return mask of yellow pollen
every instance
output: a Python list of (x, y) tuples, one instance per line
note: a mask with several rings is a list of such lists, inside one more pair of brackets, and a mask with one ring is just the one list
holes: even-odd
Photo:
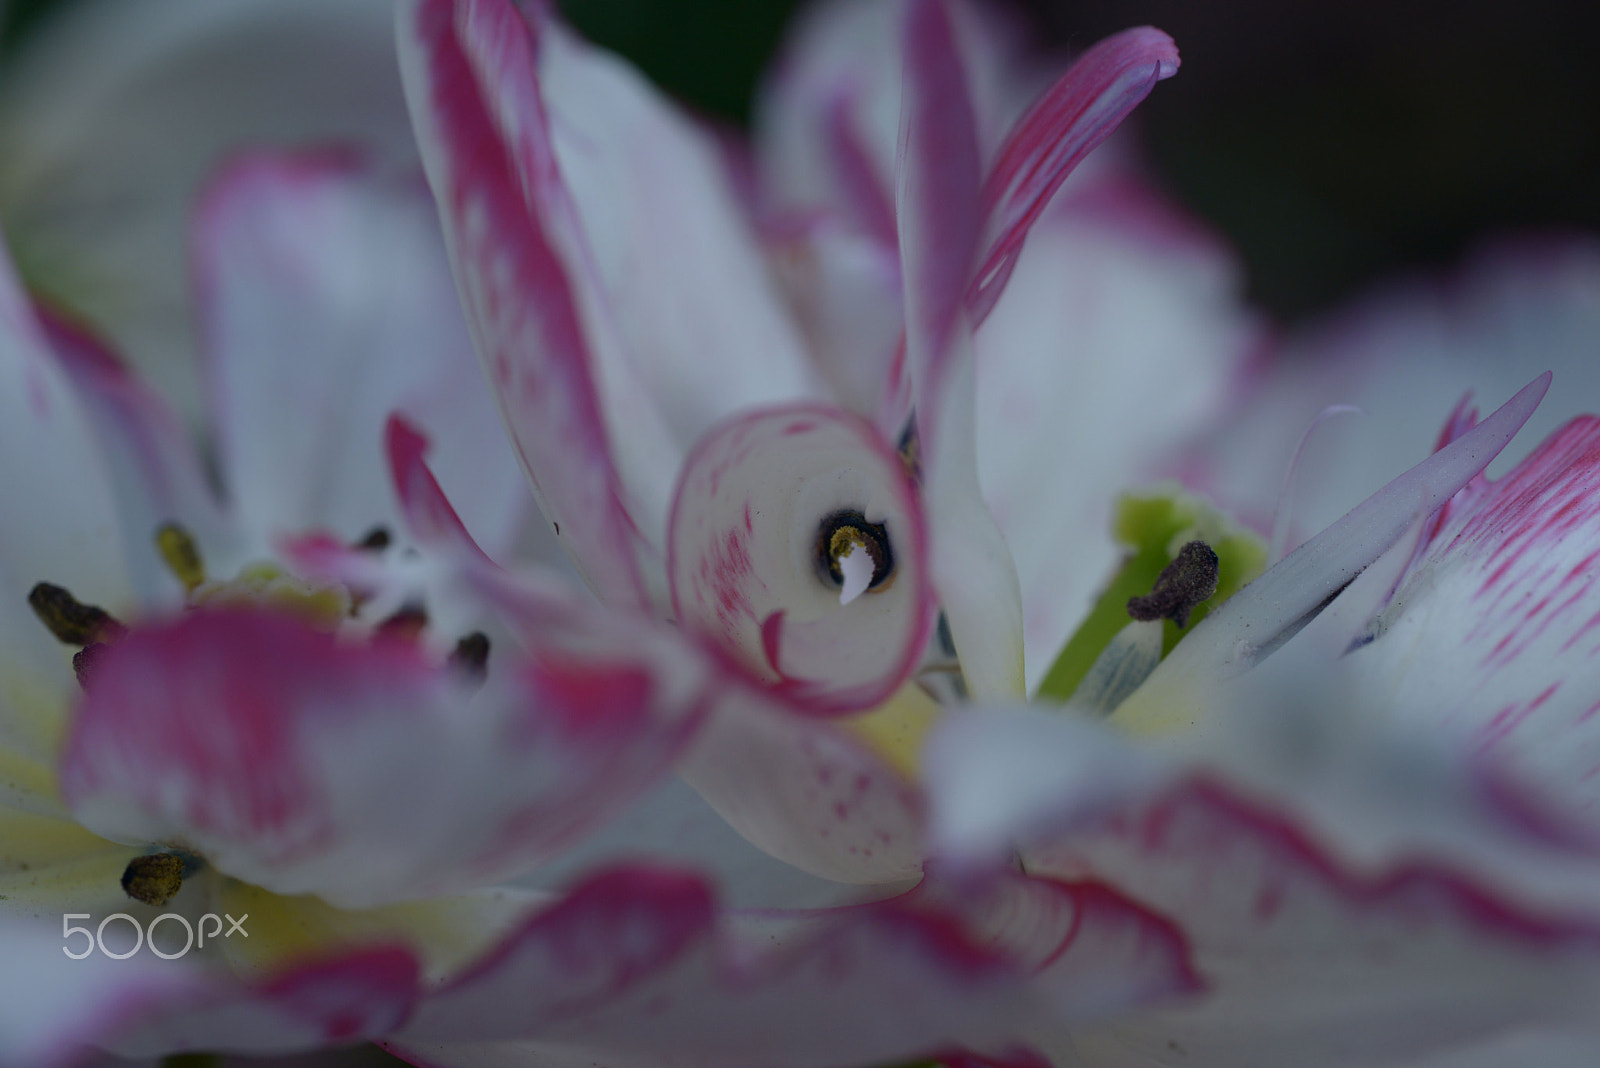
[(195, 539), (188, 531), (178, 524), (169, 522), (159, 527), (155, 534), (155, 544), (165, 564), (184, 586), (186, 592), (192, 592), (206, 581), (205, 566)]

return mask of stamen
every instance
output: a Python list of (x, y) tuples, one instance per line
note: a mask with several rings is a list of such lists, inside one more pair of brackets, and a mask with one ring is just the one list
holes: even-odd
[(121, 878), (121, 886), (130, 898), (151, 906), (162, 906), (172, 900), (181, 889), (186, 865), (183, 857), (174, 853), (157, 853), (134, 858), (127, 866)]
[(390, 532), (386, 527), (379, 525), (374, 527), (354, 546), (362, 551), (380, 552), (388, 547), (392, 541)]
[(1132, 597), (1127, 603), (1128, 614), (1134, 619), (1143, 622), (1161, 619), (1171, 619), (1181, 628), (1186, 627), (1190, 611), (1215, 594), (1217, 588), (1219, 563), (1217, 555), (1205, 542), (1195, 540), (1184, 545), (1173, 560), (1159, 575), (1149, 595)]
[(57, 639), (66, 644), (84, 646), (93, 642), (114, 640), (126, 633), (126, 627), (98, 606), (81, 604), (67, 589), (45, 582), (35, 584), (28, 596), (28, 603), (38, 617)]
[(449, 658), (450, 665), (471, 681), (481, 682), (487, 676), (487, 661), (490, 650), (490, 639), (479, 630), (460, 638)]
[(844, 510), (830, 515), (821, 525), (817, 542), (817, 561), (820, 573), (841, 591), (840, 604), (849, 604), (864, 592), (883, 588), (892, 579), (894, 562), (887, 531), (883, 525), (869, 522), (860, 511)]
[(204, 562), (195, 539), (186, 529), (176, 523), (169, 522), (159, 526), (155, 533), (155, 544), (166, 566), (184, 586), (186, 593), (192, 592), (206, 581)]

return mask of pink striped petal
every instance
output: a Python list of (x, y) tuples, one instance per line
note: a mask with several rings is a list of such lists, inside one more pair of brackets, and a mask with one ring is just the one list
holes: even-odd
[(378, 1037), (392, 1032), (408, 1018), (419, 993), (420, 964), (409, 950), (397, 947), (374, 947), (353, 951), (345, 956), (299, 964), (257, 985), (236, 985), (211, 978), (206, 996), (194, 998), (191, 1006), (150, 1015), (110, 1044), (120, 1056), (140, 1057), (186, 1052), (288, 1053)]
[(519, 453), (546, 516), (556, 526), (584, 578), (606, 599), (641, 606), (648, 601), (637, 554), (635, 529), (604, 422), (591, 344), (584, 327), (581, 300), (564, 257), (573, 255), (574, 225), (548, 137), (544, 104), (537, 79), (536, 41), (514, 8), (504, 3), (458, 5), (446, 0), (416, 0), (402, 7), (400, 36), (402, 67), (423, 153), (481, 357)]
[(1176, 923), (1193, 950), (1204, 993), (1170, 1011), (1072, 1035), (1079, 1054), (1110, 1062), (1183, 1053), (1185, 1063), (1218, 1067), (1251, 1061), (1323, 1065), (1391, 1062), (1515, 1027), (1583, 1018), (1600, 978), (1600, 849), (1561, 841), (1430, 741), (1350, 713), (1350, 698), (1323, 668), (1297, 667), (1255, 690), (1230, 692), (1214, 712), (1214, 738), (1155, 754), (1093, 723), (1035, 711), (956, 719), (935, 736), (927, 757), (934, 844), (955, 862), (1008, 864), (1011, 842), (1029, 873), (1105, 880)]
[(427, 1045), (473, 1039), (533, 1039), (556, 1046), (588, 1048), (603, 1062), (648, 1054), (686, 1064), (758, 1063), (789, 1067), (900, 1062), (958, 1046), (1002, 1054), (1015, 1047), (1018, 1033), (1046, 1019), (1063, 1025), (1186, 991), (1192, 982), (1182, 945), (1167, 924), (1097, 886), (1011, 878), (972, 898), (948, 898), (924, 889), (891, 901), (815, 913), (720, 916), (706, 886), (697, 879), (665, 871), (624, 867), (594, 877), (528, 923), (482, 964), (426, 1002), (396, 1043), (438, 1064), (451, 1050)]
[(361, 906), (476, 887), (520, 872), (568, 844), (655, 783), (690, 737), (703, 705), (698, 688), (675, 675), (676, 662), (595, 629), (595, 617), (569, 617), (565, 643), (548, 641), (532, 659), (500, 652), (486, 685), (472, 697), (453, 673), (401, 640), (351, 645), (287, 617), (258, 610), (194, 611), (175, 622), (144, 627), (106, 650), (75, 722), (61, 765), (61, 793), (84, 825), (111, 839), (135, 844), (179, 841), (228, 874), (285, 894), (314, 892), (337, 904)]
[[(681, 625), (706, 636), (750, 671), (810, 705), (840, 711), (870, 707), (887, 698), (908, 676), (920, 659), (930, 626), (932, 609), (922, 515), (901, 460), (866, 423), (830, 408), (799, 406), (763, 411), (730, 421), (703, 439), (688, 460), (675, 498), (670, 527), (669, 570), (674, 608)], [(884, 530), (886, 554), (877, 567), (882, 584), (841, 605), (841, 588), (826, 572), (831, 523), (851, 514)]]
[(984, 247), (966, 294), (968, 312), (974, 324), (981, 323), (993, 308), (1019, 256), (1027, 234), (1061, 184), (1084, 157), (1110, 135), (1158, 81), (1175, 75), (1179, 61), (1177, 49), (1169, 36), (1150, 27), (1138, 27), (1103, 40), (1084, 53), (1015, 124), (989, 167), (982, 193)]
[(434, 433), (439, 472), (479, 535), (497, 552), (509, 546), (520, 518), (520, 476), (505, 444), (463, 320), (432, 207), (423, 189), (370, 173), (351, 156), (252, 156), (236, 162), (212, 184), (199, 212), (195, 231), (204, 343), (221, 473), (241, 523), (255, 537), (258, 554), (278, 535), (322, 527), (352, 541), (397, 517), (384, 472), (383, 423), (396, 408)]
[[(903, 154), (900, 167), (897, 212), (905, 301), (907, 357), (920, 399), (935, 408), (944, 391), (964, 292), (972, 271), (980, 227), (979, 198), (980, 163), (974, 115), (963, 67), (944, 0), (912, 0), (907, 6), (905, 33), (906, 92), (903, 103), (901, 135)], [(930, 414), (919, 410), (919, 422)]]
[(1560, 809), (1581, 813), (1587, 822), (1600, 827), (1600, 588), (1593, 579), (1600, 557), (1600, 417), (1586, 416), (1570, 421), (1503, 477), (1458, 495), (1419, 552), (1397, 593), (1359, 640), (1366, 645), (1350, 658), (1350, 669), (1369, 689), (1370, 698), (1406, 721), (1464, 737), (1477, 750)]
[(41, 310), (40, 319), (57, 358), (94, 423), (96, 437), (110, 469), (127, 545), (123, 549), (144, 604), (171, 602), (180, 589), (170, 572), (160, 562), (154, 542), (155, 531), (165, 523), (178, 522), (208, 548), (231, 544), (235, 537), (205, 476), (194, 439), (165, 399), (151, 390), (94, 336), (58, 315)]

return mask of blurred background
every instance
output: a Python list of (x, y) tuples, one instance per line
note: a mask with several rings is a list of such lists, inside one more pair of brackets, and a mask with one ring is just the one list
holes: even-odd
[[(1231, 236), (1247, 262), (1252, 297), (1290, 323), (1385, 274), (1409, 267), (1449, 264), (1479, 237), (1513, 228), (1600, 230), (1600, 64), (1593, 54), (1598, 7), (1587, 0), (1345, 0), (1337, 4), (1244, 0), (1009, 0), (1037, 24), (1041, 48), (1080, 49), (1112, 31), (1146, 22), (1174, 35), (1185, 57), (1181, 76), (1161, 86), (1137, 114), (1151, 162), (1169, 192)], [(746, 119), (751, 90), (799, 0), (565, 0), (561, 7), (588, 36), (626, 55), (690, 106), (737, 123)], [(78, 0), (13, 0), (4, 10), (0, 48), (11, 50), (54, 11)]]

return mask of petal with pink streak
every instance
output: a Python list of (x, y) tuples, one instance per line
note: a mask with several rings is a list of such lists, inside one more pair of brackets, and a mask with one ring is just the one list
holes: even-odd
[[(836, 410), (810, 405), (760, 411), (728, 422), (704, 438), (687, 461), (672, 510), (668, 562), (674, 608), (680, 624), (707, 637), (751, 672), (817, 708), (843, 711), (872, 707), (887, 698), (910, 674), (922, 654), (931, 623), (932, 603), (928, 582), (926, 540), (920, 508), (900, 457), (887, 447), (868, 424)], [(850, 513), (885, 530), (884, 547), (874, 569), (878, 585), (841, 605), (842, 587), (826, 571), (831, 523)]]
[(999, 298), (1030, 229), (1067, 176), (1149, 94), (1156, 82), (1176, 74), (1179, 54), (1170, 37), (1150, 27), (1138, 27), (1102, 40), (1078, 58), (1014, 125), (988, 169), (982, 195), (984, 246), (967, 292), (968, 310), (975, 325), (982, 322)]
[(1350, 669), (1372, 700), (1409, 722), (1463, 736), (1489, 760), (1561, 807), (1581, 813), (1586, 821), (1600, 827), (1600, 587), (1595, 581), (1600, 555), (1600, 417), (1582, 416), (1560, 429), (1509, 473), (1458, 497), (1391, 601), (1358, 640), (1367, 644), (1349, 658)]
[[(979, 209), (980, 161), (972, 102), (944, 0), (910, 0), (905, 21), (906, 93), (903, 101), (901, 136), (903, 151), (898, 180), (897, 213), (905, 293), (907, 358), (920, 400), (935, 409), (944, 392), (962, 300), (973, 267), (981, 220)], [(921, 411), (919, 420), (926, 421), (931, 413)]]
[(410, 951), (399, 947), (374, 947), (352, 951), (348, 955), (294, 965), (259, 985), (241, 986), (210, 980), (206, 996), (194, 998), (190, 1005), (147, 1015), (109, 1044), (119, 1055), (137, 1057), (187, 1051), (265, 1053), (288, 1053), (390, 1034), (407, 1019), (419, 995), (419, 964)]
[(597, 875), (528, 923), (484, 962), (425, 1003), (397, 1041), (402, 1048), (430, 1042), (530, 1039), (627, 1058), (648, 1052), (686, 1063), (801, 1066), (897, 1062), (953, 1046), (1001, 1053), (1015, 1047), (1018, 1032), (1045, 1019), (1067, 1024), (1187, 992), (1192, 982), (1181, 942), (1169, 926), (1099, 886), (1013, 878), (1001, 880), (977, 896), (956, 898), (922, 891), (880, 903), (812, 913), (721, 914), (700, 880), (661, 870), (623, 868)]
[(650, 538), (631, 511), (605, 420), (596, 357), (584, 323), (584, 294), (567, 258), (575, 254), (576, 221), (561, 188), (537, 74), (537, 42), (510, 4), (457, 5), (447, 0), (419, 0), (399, 6), (401, 64), (415, 125), (479, 354), (525, 470), (547, 519), (554, 523), (584, 578), (603, 598), (627, 605), (649, 603), (637, 540)]
[(1030, 689), (1038, 683), (1118, 562), (1119, 550), (1108, 536), (1117, 494), (1176, 473), (1176, 458), (1228, 409), (1260, 331), (1240, 299), (1241, 275), (1231, 253), (1221, 242), (1118, 167), (1075, 177), (1032, 229), (1005, 295), (975, 337), (978, 467), (983, 494), (1017, 565), (1022, 594), (1026, 665)]
[(923, 814), (921, 793), (872, 749), (836, 725), (754, 691), (732, 691), (716, 711), (682, 761), (678, 771), (735, 830), (762, 850), (807, 872), (844, 883), (885, 884), (917, 877), (923, 862)]
[(519, 519), (520, 479), (480, 377), (431, 205), (418, 185), (370, 174), (355, 158), (333, 154), (249, 157), (235, 163), (210, 186), (197, 218), (195, 234), (205, 352), (221, 472), (243, 527), (254, 535), (258, 554), (278, 535), (323, 527), (352, 542), (397, 518), (385, 475), (383, 424), (396, 408), (434, 433), (440, 475), (480, 536), (496, 552), (507, 548)]
[(1104, 880), (1175, 923), (1189, 942), (1204, 993), (1147, 1018), (1074, 1032), (1073, 1043), (1084, 1055), (1134, 1065), (1183, 1050), (1186, 1064), (1230, 1066), (1260, 1055), (1262, 1063), (1377, 1064), (1529, 1024), (1582, 1020), (1600, 986), (1600, 848), (1561, 839), (1431, 741), (1351, 713), (1350, 701), (1324, 664), (1320, 672), (1297, 667), (1257, 691), (1235, 692), (1215, 710), (1214, 736), (1152, 753), (1093, 723), (1031, 710), (953, 720), (935, 736), (927, 755), (933, 846), (961, 864), (1005, 864), (997, 843), (1010, 841), (1029, 873)]
[(194, 373), (194, 308), (185, 235), (194, 200), (219, 165), (245, 146), (335, 144), (358, 145), (390, 171), (415, 165), (416, 151), (395, 69), (390, 0), (228, 0), (92, 0), (53, 13), (6, 62), (0, 94), (0, 141), (8, 146), (0, 166), (0, 214), (29, 269), (30, 278), (54, 302), (83, 315), (192, 423), (201, 413), (201, 384)]
[(206, 480), (194, 439), (164, 398), (153, 392), (95, 337), (59, 316), (43, 310), (40, 317), (58, 359), (91, 417), (101, 449), (110, 467), (127, 544), (124, 550), (144, 604), (171, 602), (181, 588), (159, 560), (154, 537), (156, 530), (165, 523), (178, 522), (204, 546), (231, 545), (235, 536)]
[(501, 654), (478, 692), (400, 639), (353, 645), (279, 614), (238, 609), (193, 612), (174, 622), (145, 626), (106, 650), (82, 704), (61, 763), (61, 794), (84, 825), (107, 837), (128, 843), (181, 842), (224, 873), (285, 894), (314, 892), (341, 906), (363, 906), (472, 888), (517, 874), (579, 838), (667, 772), (702, 713), (701, 681), (658, 650), (626, 645), (591, 614), (528, 657)]

